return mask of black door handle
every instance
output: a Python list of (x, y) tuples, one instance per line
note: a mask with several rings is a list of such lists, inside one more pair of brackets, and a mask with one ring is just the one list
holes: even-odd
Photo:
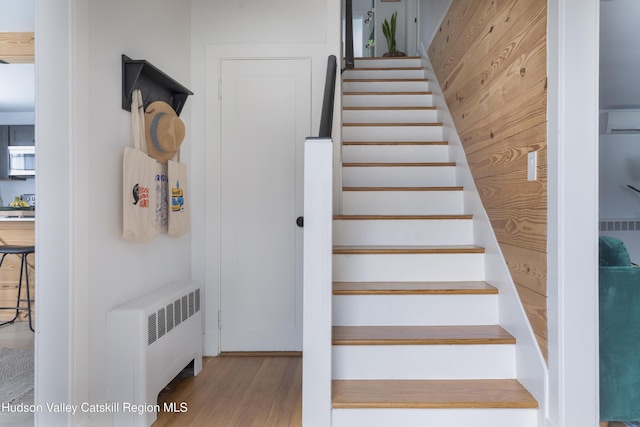
[(301, 228), (304, 226), (304, 218), (305, 217), (301, 216), (297, 218), (296, 221), (297, 226)]

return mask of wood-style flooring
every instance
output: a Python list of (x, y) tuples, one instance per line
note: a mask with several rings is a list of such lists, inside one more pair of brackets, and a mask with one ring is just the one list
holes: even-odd
[(302, 358), (282, 356), (224, 356), (203, 358), (203, 370), (196, 376), (176, 378), (160, 396), (158, 400), (162, 410), (164, 403), (175, 403), (176, 409), (185, 408), (187, 412), (159, 413), (154, 427), (170, 426), (191, 427), (207, 426), (230, 427), (270, 427), (302, 426)]

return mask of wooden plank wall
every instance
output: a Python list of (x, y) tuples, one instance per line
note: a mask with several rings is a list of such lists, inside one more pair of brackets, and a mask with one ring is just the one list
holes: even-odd
[(34, 45), (35, 41), (34, 32), (0, 32), (0, 60), (9, 63), (34, 63), (35, 56), (34, 51)]
[[(547, 17), (546, 0), (454, 0), (428, 52), (466, 152), (475, 181), (542, 351), (547, 358), (547, 305), (546, 266), (547, 252), (546, 83), (546, 39)], [(527, 153), (538, 150), (538, 181), (527, 181)]]

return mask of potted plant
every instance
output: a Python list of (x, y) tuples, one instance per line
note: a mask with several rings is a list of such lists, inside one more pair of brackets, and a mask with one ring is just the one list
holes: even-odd
[(392, 14), (390, 23), (386, 18), (384, 21), (382, 27), (383, 33), (387, 41), (388, 47), (388, 52), (382, 55), (386, 57), (391, 56), (405, 56), (405, 53), (397, 51), (395, 35), (396, 29), (397, 11)]

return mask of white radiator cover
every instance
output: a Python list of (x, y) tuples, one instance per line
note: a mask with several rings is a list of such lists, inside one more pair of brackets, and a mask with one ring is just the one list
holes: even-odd
[(202, 352), (203, 346), (200, 283), (193, 281), (179, 281), (111, 309), (109, 316), (109, 401), (118, 405), (114, 415), (114, 426), (150, 426), (157, 418), (157, 398), (160, 391), (193, 360), (195, 376), (202, 369)]

